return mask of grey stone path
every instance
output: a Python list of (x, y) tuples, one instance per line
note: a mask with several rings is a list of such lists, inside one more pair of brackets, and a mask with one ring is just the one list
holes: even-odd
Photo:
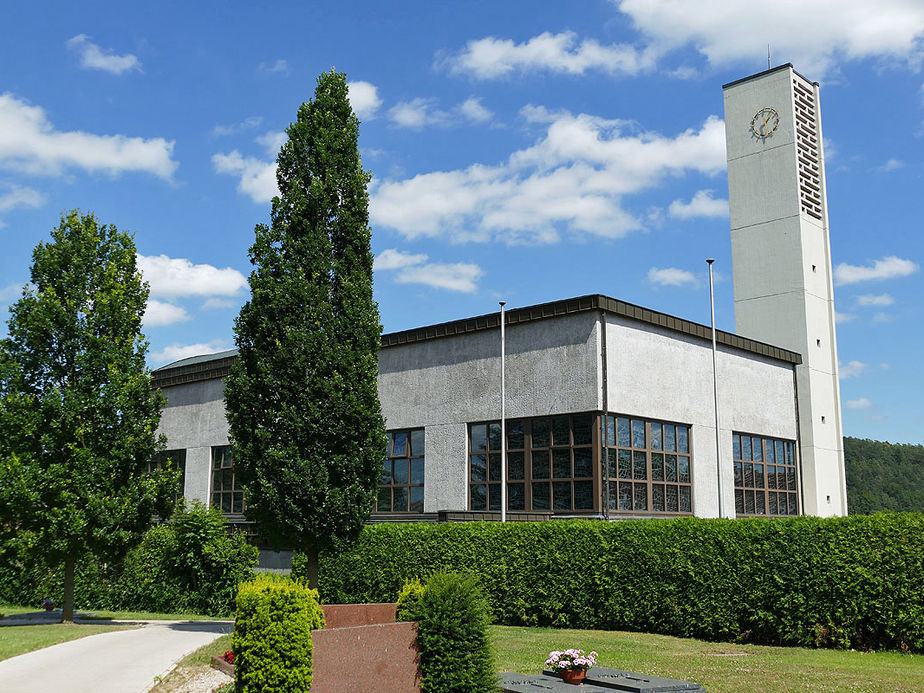
[(84, 637), (25, 654), (0, 662), (0, 689), (5, 693), (146, 693), (155, 683), (155, 677), (165, 676), (183, 657), (233, 629), (233, 623), (217, 621), (111, 621), (111, 623), (139, 624), (143, 627), (132, 630), (117, 631)]

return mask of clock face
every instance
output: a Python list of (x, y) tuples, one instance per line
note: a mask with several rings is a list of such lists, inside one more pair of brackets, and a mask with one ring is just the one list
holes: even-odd
[(772, 136), (779, 126), (780, 122), (780, 117), (778, 113), (774, 108), (768, 107), (764, 107), (755, 114), (750, 123), (750, 131), (753, 138), (765, 141)]

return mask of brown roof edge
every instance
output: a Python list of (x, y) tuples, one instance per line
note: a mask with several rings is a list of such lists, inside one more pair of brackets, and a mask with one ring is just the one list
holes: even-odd
[[(595, 310), (603, 310), (609, 313), (671, 331), (711, 341), (711, 327), (598, 294), (583, 296), (518, 308), (506, 311), (506, 325), (514, 325)], [(381, 346), (385, 348), (500, 328), (500, 311), (492, 313), (385, 334), (381, 336)], [(206, 356), (192, 364), (169, 364), (152, 372), (152, 384), (158, 388), (225, 376), (236, 357), (225, 352), (210, 361)], [(802, 364), (801, 354), (723, 331), (716, 330), (716, 342), (724, 346), (781, 361), (797, 364)]]
[[(667, 330), (697, 337), (711, 341), (711, 328), (707, 326), (598, 294), (584, 296), (515, 309), (506, 311), (506, 324), (514, 325), (564, 315), (602, 309), (609, 313), (660, 327)], [(495, 313), (382, 335), (382, 347), (388, 347), (442, 337), (452, 336), (500, 327), (500, 311)], [(719, 344), (774, 359), (797, 364), (802, 364), (801, 354), (723, 331), (716, 330), (716, 340)]]

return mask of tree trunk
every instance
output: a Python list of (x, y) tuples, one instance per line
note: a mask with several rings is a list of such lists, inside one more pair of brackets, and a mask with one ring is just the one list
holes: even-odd
[(319, 550), (315, 547), (311, 547), (306, 550), (307, 558), (307, 567), (309, 587), (313, 589), (318, 589), (319, 559)]
[(67, 623), (73, 623), (74, 617), (74, 586), (75, 558), (69, 555), (65, 560), (64, 583), (64, 595), (62, 607), (62, 622)]

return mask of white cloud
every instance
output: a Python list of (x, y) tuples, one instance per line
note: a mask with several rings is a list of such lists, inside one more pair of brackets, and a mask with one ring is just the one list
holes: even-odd
[[(0, 213), (7, 212), (19, 207), (36, 208), (42, 206), (45, 202), (45, 197), (37, 190), (15, 184), (8, 184), (0, 183)], [(0, 218), (0, 227), (5, 226), (4, 222)]]
[(648, 280), (653, 284), (659, 286), (675, 286), (679, 287), (686, 286), (695, 287), (699, 283), (697, 277), (691, 272), (677, 268), (660, 268), (652, 267), (647, 274)]
[(396, 283), (418, 283), (433, 287), (466, 293), (474, 293), (477, 289), (477, 282), (483, 274), (483, 270), (476, 264), (458, 263), (447, 264), (431, 263), (406, 267), (400, 270), (396, 277)]
[(171, 258), (165, 255), (151, 256), (137, 255), (137, 265), (144, 278), (150, 285), (151, 296), (161, 297), (196, 296), (229, 296), (234, 295), (247, 286), (247, 279), (238, 271), (229, 267), (220, 269), (208, 264), (194, 264), (184, 258)]
[(258, 127), (262, 124), (263, 120), (262, 116), (250, 116), (237, 123), (229, 125), (216, 125), (213, 129), (212, 134), (216, 136), (223, 136), (235, 134)]
[(855, 318), (855, 314), (845, 313), (835, 311), (835, 320), (836, 324), (840, 324), (850, 322)]
[(839, 377), (841, 380), (859, 376), (868, 370), (869, 365), (863, 362), (856, 360), (852, 360), (845, 364), (839, 364)]
[(1, 288), (0, 289), (0, 303), (8, 303), (17, 300), (21, 297), (24, 284), (14, 283)]
[(862, 409), (867, 409), (873, 407), (872, 403), (869, 399), (865, 397), (860, 398), (846, 401), (845, 406), (849, 409), (859, 410)]
[(873, 316), (872, 321), (873, 324), (882, 324), (891, 322), (895, 319), (894, 316), (884, 312), (878, 312)]
[(278, 59), (273, 63), (265, 63), (261, 62), (259, 66), (259, 71), (267, 73), (277, 73), (288, 74), (290, 71), (290, 67), (286, 59)]
[(416, 254), (406, 253), (393, 249), (386, 249), (379, 254), (374, 260), (373, 269), (376, 271), (384, 271), (398, 269), (405, 267), (424, 263), (429, 257), (425, 254)]
[(765, 64), (767, 45), (771, 45), (776, 64), (791, 62), (804, 74), (818, 80), (842, 62), (872, 58), (907, 61), (912, 64), (920, 60), (924, 30), (924, 5), (918, 0), (825, 0), (781, 0), (763, 5), (758, 12), (751, 3), (708, 0), (697, 3), (694, 12), (684, 0), (614, 0), (620, 11), (630, 16), (638, 29), (660, 53), (691, 44), (715, 66), (744, 63), (756, 66)]
[(73, 37), (66, 42), (66, 46), (80, 57), (82, 68), (102, 70), (117, 75), (133, 70), (141, 71), (141, 64), (137, 56), (132, 54), (118, 55), (103, 49), (91, 41), (89, 36), (85, 34), (80, 34)]
[(857, 266), (844, 263), (838, 264), (835, 269), (835, 280), (838, 285), (846, 285), (864, 281), (881, 280), (907, 276), (919, 271), (919, 265), (913, 261), (895, 256), (888, 256), (882, 259), (874, 261), (873, 266)]
[(435, 99), (416, 98), (406, 102), (400, 102), (388, 110), (388, 117), (396, 126), (412, 129), (421, 129), (426, 126), (443, 126), (449, 124), (451, 119), (447, 112), (435, 108)]
[(240, 302), (229, 299), (223, 299), (214, 297), (206, 300), (202, 305), (202, 309), (207, 310), (217, 310), (222, 309), (235, 308), (239, 306)]
[(190, 321), (191, 317), (185, 309), (177, 305), (149, 298), (143, 320), (144, 327), (151, 327), (164, 326), (180, 322)]
[(895, 158), (891, 158), (882, 165), (876, 169), (880, 172), (891, 172), (900, 169), (904, 167), (904, 162)]
[(894, 304), (894, 298), (885, 292), (884, 294), (874, 295), (858, 295), (856, 298), (856, 302), (858, 306), (889, 306)]
[(728, 200), (713, 198), (714, 190), (701, 190), (696, 192), (688, 204), (679, 200), (675, 200), (670, 204), (668, 212), (671, 217), (684, 220), (701, 217), (710, 218), (716, 218), (729, 217)]
[(284, 131), (270, 131), (254, 139), (265, 149), (266, 153), (275, 159), (278, 155), (279, 151), (288, 139), (288, 134)]
[(370, 120), (374, 118), (378, 110), (382, 104), (382, 100), (379, 96), (377, 87), (369, 82), (363, 81), (347, 82), (348, 92), (348, 99), (353, 110), (359, 119), (364, 120)]
[(159, 138), (146, 139), (121, 135), (98, 135), (77, 131), (57, 131), (49, 120), (42, 108), (30, 105), (7, 93), (0, 95), (0, 167), (31, 175), (59, 175), (69, 168), (79, 168), (91, 172), (104, 172), (114, 175), (128, 171), (142, 171), (170, 180), (178, 164), (172, 158), (174, 142)]
[(253, 157), (244, 157), (239, 151), (235, 150), (227, 154), (216, 154), (212, 156), (212, 162), (216, 172), (240, 176), (238, 190), (243, 193), (249, 195), (254, 202), (261, 203), (271, 200), (278, 192), (276, 177), (277, 166), (275, 161), (266, 162)]
[(470, 97), (459, 106), (459, 110), (465, 118), (473, 122), (480, 123), (488, 122), (492, 119), (494, 114), (482, 104), (480, 98)]
[(692, 171), (712, 175), (725, 169), (724, 132), (722, 120), (711, 116), (699, 127), (668, 138), (658, 133), (640, 132), (630, 123), (568, 112), (551, 113), (540, 107), (527, 107), (525, 116), (546, 121), (546, 134), (534, 146), (512, 153), (506, 162), (494, 166), (474, 164), (464, 169), (420, 174), (405, 180), (385, 180), (375, 189), (370, 210), (374, 223), (396, 230), (407, 238), (444, 236), (454, 241), (501, 239), (509, 243), (545, 243), (558, 241), (560, 230), (583, 232), (605, 237), (620, 237), (645, 225), (621, 206), (622, 197), (654, 187), (665, 177)]
[(185, 345), (178, 343), (172, 344), (159, 351), (151, 353), (152, 361), (158, 364), (162, 364), (196, 356), (219, 352), (228, 349), (227, 343), (222, 341), (215, 341), (208, 343), (201, 343)]
[(412, 254), (392, 249), (388, 249), (381, 252), (374, 260), (374, 271), (398, 270), (395, 280), (398, 283), (417, 283), (439, 288), (473, 294), (477, 289), (477, 282), (484, 273), (478, 265), (466, 263), (429, 263), (427, 254)]
[(568, 111), (564, 110), (551, 111), (543, 105), (527, 104), (520, 109), (519, 115), (525, 119), (528, 123), (539, 123), (543, 124), (552, 123), (559, 119), (570, 115)]
[(510, 75), (516, 71), (544, 70), (552, 72), (579, 75), (591, 70), (634, 75), (653, 66), (655, 55), (650, 51), (623, 44), (604, 45), (593, 39), (580, 40), (574, 32), (566, 31), (556, 34), (545, 32), (522, 43), (516, 43), (512, 40), (490, 37), (469, 41), (463, 50), (447, 58), (437, 58), (437, 64), (448, 66), (452, 72), (469, 74), (478, 79), (494, 79)]

